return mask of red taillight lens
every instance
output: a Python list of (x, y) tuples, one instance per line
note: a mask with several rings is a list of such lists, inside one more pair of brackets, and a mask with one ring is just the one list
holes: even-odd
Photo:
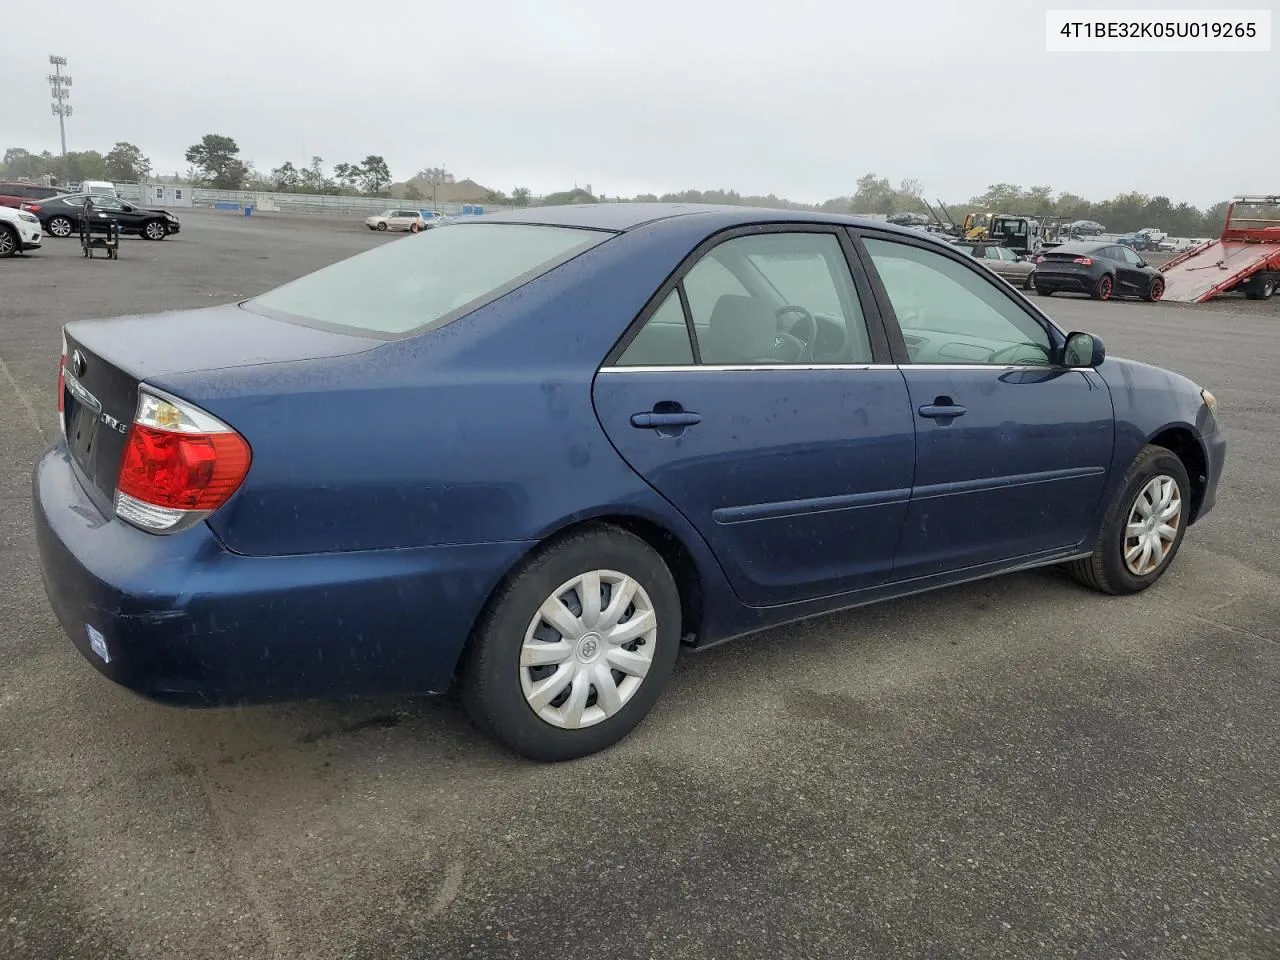
[(40, 204), (23, 203), (20, 208), (25, 211), (33, 213), (38, 213), (42, 209)]
[(1086, 266), (1090, 266), (1093, 264), (1093, 260), (1088, 257), (1078, 257), (1073, 260), (1073, 263), (1082, 265)]
[(1033, 263), (1039, 264), (1039, 263), (1043, 262), (1045, 258), (1042, 256), (1037, 256), (1033, 258)]
[(250, 451), (246, 442), (236, 433), (177, 433), (135, 423), (130, 428), (117, 484), (118, 491), (152, 506), (185, 511), (213, 511), (227, 501), (244, 479), (250, 463)]
[(65, 378), (64, 374), (67, 357), (67, 347), (65, 335), (62, 338), (61, 353), (58, 365), (57, 390), (57, 409), (60, 415), (60, 421), (64, 410)]
[(155, 533), (173, 533), (188, 527), (227, 502), (248, 474), (252, 453), (246, 440), (233, 429), (201, 409), (177, 399), (158, 396), (144, 389), (140, 391), (137, 410), (126, 437), (125, 448), (117, 480), (115, 514), (134, 525)]

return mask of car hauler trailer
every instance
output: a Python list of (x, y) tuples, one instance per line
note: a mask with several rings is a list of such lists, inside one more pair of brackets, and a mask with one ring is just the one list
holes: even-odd
[(1280, 195), (1264, 196), (1247, 195), (1234, 197), (1229, 205), (1221, 237), (1190, 248), (1159, 267), (1166, 279), (1163, 300), (1190, 303), (1204, 302), (1224, 292), (1241, 291), (1251, 299), (1269, 299), (1280, 285)]

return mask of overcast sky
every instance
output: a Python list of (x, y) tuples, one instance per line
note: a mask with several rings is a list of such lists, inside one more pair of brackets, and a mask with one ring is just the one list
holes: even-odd
[[(587, 184), (607, 195), (722, 187), (813, 202), (851, 192), (862, 173), (921, 180), (927, 197), (964, 200), (996, 182), (1044, 184), (1099, 200), (1131, 188), (1205, 206), (1239, 192), (1280, 191), (1280, 54), (1049, 54), (1045, 48), (1045, 9), (1160, 5), (1028, 0), (529, 0), (296, 2), (221, 0), (217, 3), (61, 0), (55, 7), (65, 30), (22, 30), (0, 50), (0, 147), (59, 150), (57, 122), (48, 105), (48, 54), (66, 55), (74, 82), (67, 148), (107, 150), (116, 139), (137, 143), (163, 174), (185, 169), (184, 150), (207, 132), (227, 134), (260, 170), (320, 155), (327, 165), (381, 153), (398, 180), (434, 164), (502, 191), (524, 184), (538, 193)], [(1276, 0), (1196, 1), (1197, 8), (1272, 7)]]

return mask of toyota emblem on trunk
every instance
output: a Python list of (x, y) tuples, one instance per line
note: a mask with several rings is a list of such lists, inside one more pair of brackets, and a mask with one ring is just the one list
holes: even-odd
[(78, 377), (83, 376), (86, 366), (86, 362), (82, 353), (77, 349), (73, 351), (71, 359), (71, 370), (74, 376)]

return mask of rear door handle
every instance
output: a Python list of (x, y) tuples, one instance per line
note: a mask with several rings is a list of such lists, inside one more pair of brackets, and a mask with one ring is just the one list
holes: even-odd
[(695, 425), (701, 422), (701, 415), (690, 411), (678, 412), (646, 412), (633, 414), (630, 419), (632, 426), (644, 429), (655, 429), (675, 427), (685, 427)]

